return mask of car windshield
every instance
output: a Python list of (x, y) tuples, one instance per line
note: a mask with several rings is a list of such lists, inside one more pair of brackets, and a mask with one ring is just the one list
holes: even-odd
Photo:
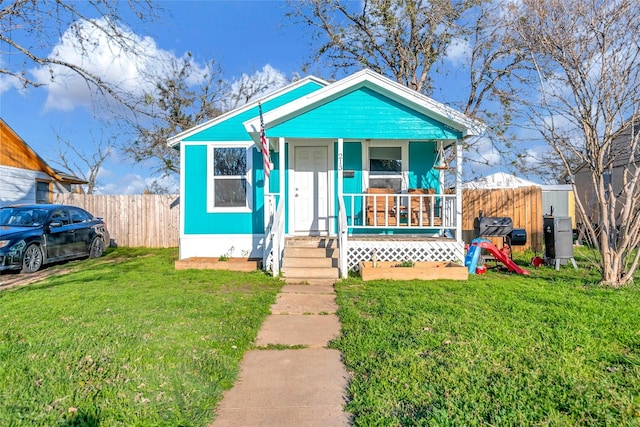
[(10, 208), (0, 208), (0, 226), (38, 226), (42, 224), (46, 218), (48, 213), (47, 209), (38, 208), (22, 207)]

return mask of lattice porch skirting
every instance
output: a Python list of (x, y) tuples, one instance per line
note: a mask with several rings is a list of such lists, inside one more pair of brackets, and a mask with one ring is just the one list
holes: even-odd
[(351, 237), (348, 241), (348, 247), (347, 260), (349, 270), (357, 270), (361, 261), (371, 261), (372, 254), (374, 249), (376, 250), (376, 257), (378, 261), (403, 261), (407, 260), (416, 261), (451, 261), (459, 263), (463, 262), (465, 257), (464, 244), (453, 240), (421, 241), (357, 240), (352, 240)]

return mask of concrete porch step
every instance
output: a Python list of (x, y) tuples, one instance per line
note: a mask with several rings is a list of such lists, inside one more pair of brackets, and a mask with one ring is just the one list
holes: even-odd
[(302, 247), (284, 247), (284, 257), (315, 258), (321, 258), (332, 257), (337, 258), (339, 253), (337, 249), (330, 248)]
[(336, 259), (323, 257), (321, 258), (299, 257), (285, 257), (283, 260), (283, 267), (293, 267), (308, 268), (312, 269), (330, 267), (338, 267), (338, 262)]
[(283, 276), (288, 279), (291, 278), (295, 278), (304, 280), (313, 279), (338, 279), (339, 275), (338, 272), (338, 268), (328, 267), (309, 268), (301, 267), (283, 267), (282, 270)]
[(305, 237), (290, 237), (285, 240), (285, 247), (297, 247), (320, 248), (338, 248), (338, 242), (337, 238), (331, 237), (303, 236)]

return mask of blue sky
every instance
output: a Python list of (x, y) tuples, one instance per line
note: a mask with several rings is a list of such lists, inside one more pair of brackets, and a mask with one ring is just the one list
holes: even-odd
[[(287, 4), (283, 1), (163, 1), (159, 4), (171, 15), (145, 27), (131, 29), (149, 45), (149, 50), (158, 52), (157, 57), (171, 56), (179, 58), (190, 51), (198, 65), (213, 59), (223, 67), (226, 79), (233, 81), (244, 73), (251, 74), (268, 64), (288, 77), (301, 72), (301, 67), (310, 57), (310, 34), (300, 27), (292, 24), (285, 16)], [(25, 91), (13, 88), (0, 92), (0, 113), (3, 119), (39, 154), (54, 167), (52, 160), (58, 158), (56, 134), (89, 153), (93, 139), (101, 139), (101, 124), (93, 119), (89, 100), (78, 82), (67, 82), (65, 86), (32, 88)], [(149, 165), (134, 164), (114, 152), (104, 165), (99, 178), (98, 192), (117, 194), (141, 193), (150, 184)], [(443, 93), (455, 98), (455, 86), (450, 79), (441, 82), (434, 99), (444, 102)], [(177, 178), (165, 183), (177, 191)], [(145, 83), (135, 81), (135, 75), (132, 79), (132, 90)], [(323, 77), (321, 69), (311, 67), (310, 72)], [(448, 65), (455, 67), (456, 63), (453, 57)]]

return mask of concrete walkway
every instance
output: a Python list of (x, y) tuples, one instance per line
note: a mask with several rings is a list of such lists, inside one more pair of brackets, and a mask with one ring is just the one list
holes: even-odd
[(216, 427), (231, 426), (349, 426), (350, 416), (342, 410), (346, 401), (347, 373), (341, 361), (340, 351), (326, 348), (329, 341), (340, 335), (340, 324), (336, 315), (335, 293), (332, 282), (328, 280), (327, 284), (309, 285), (285, 285), (276, 300), (256, 339), (256, 346), (266, 348), (270, 345), (294, 346), (303, 345), (305, 348), (277, 350), (260, 349), (247, 352), (240, 367), (239, 377), (232, 389), (226, 392), (216, 412), (216, 416), (212, 426)]

